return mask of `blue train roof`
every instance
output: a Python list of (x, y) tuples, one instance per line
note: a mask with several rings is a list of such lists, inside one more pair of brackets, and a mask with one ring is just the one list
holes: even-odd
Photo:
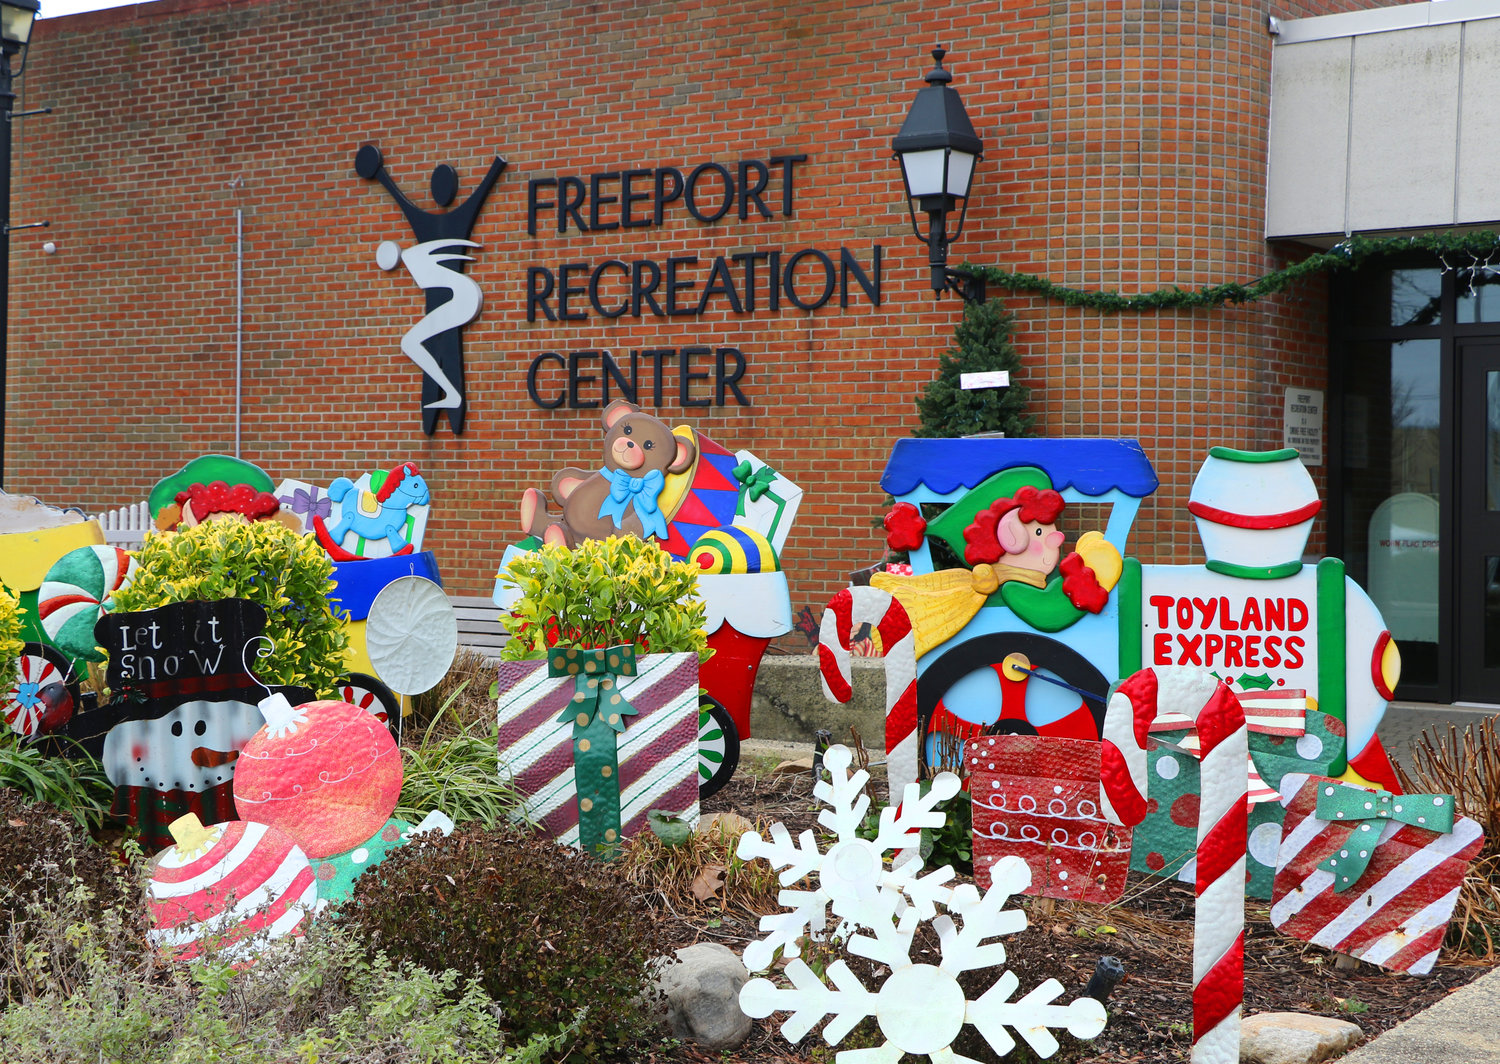
[(1159, 482), (1140, 444), (1134, 439), (1065, 439), (1039, 438), (915, 439), (898, 440), (881, 478), (881, 487), (893, 496), (902, 497), (923, 484), (937, 495), (946, 495), (960, 488), (973, 488), (997, 471), (1014, 466), (1035, 466), (1046, 472), (1058, 491), (1071, 486), (1085, 495), (1099, 496), (1114, 488), (1136, 498), (1152, 494)]

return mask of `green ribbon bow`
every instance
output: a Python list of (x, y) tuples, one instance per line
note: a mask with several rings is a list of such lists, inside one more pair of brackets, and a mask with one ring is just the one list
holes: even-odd
[(635, 646), (628, 644), (597, 649), (553, 648), (548, 651), (548, 674), (553, 677), (574, 676), (575, 692), (569, 705), (557, 719), (559, 723), (572, 721), (577, 727), (586, 727), (601, 716), (606, 727), (621, 733), (625, 728), (624, 717), (638, 714), (636, 710), (615, 688), (619, 676), (636, 676)]
[(609, 858), (617, 850), (621, 835), (617, 735), (625, 730), (625, 718), (639, 713), (617, 689), (618, 677), (637, 675), (634, 645), (626, 644), (601, 649), (551, 648), (547, 655), (548, 675), (554, 677), (574, 676), (575, 688), (571, 701), (556, 720), (573, 724), (574, 777), (578, 801), (580, 844), (585, 851)]
[(750, 461), (746, 460), (739, 463), (733, 468), (733, 477), (744, 486), (746, 493), (752, 501), (757, 501), (769, 491), (777, 476), (776, 471), (768, 466), (763, 466), (758, 469), (752, 469)]
[(1362, 876), (1368, 865), (1382, 830), (1377, 821), (1391, 820), (1444, 834), (1452, 833), (1455, 818), (1454, 797), (1450, 794), (1417, 794), (1395, 795), (1383, 790), (1372, 790), (1330, 782), (1318, 783), (1316, 815), (1320, 821), (1359, 821), (1337, 852), (1319, 864), (1318, 868), (1334, 874), (1336, 892), (1344, 891)]

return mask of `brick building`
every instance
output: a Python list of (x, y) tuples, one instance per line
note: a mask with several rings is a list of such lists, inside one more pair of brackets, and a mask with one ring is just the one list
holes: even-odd
[[(16, 106), (54, 111), (17, 123), (12, 219), (53, 225), (13, 235), (5, 488), (96, 510), (129, 502), (191, 455), (236, 449), (271, 473), (319, 482), (415, 458), (435, 491), (429, 538), (452, 588), (486, 592), (504, 544), (517, 538), (521, 490), (598, 454), (600, 403), (620, 391), (596, 351), (638, 366), (642, 405), (770, 461), (807, 491), (786, 556), (795, 607), (820, 604), (881, 551), (879, 473), (893, 442), (917, 425), (914, 403), (962, 313), (955, 299), (934, 300), (889, 147), (938, 42), (985, 147), (956, 260), (996, 265), (1083, 290), (1147, 291), (1252, 280), (1354, 232), (1425, 231), (1500, 219), (1495, 171), (1476, 162), (1500, 114), (1476, 89), (1493, 56), (1500, 2), (1450, 0), (1383, 9), (1355, 0), (1264, 5), (1150, 0), (924, 5), (909, 3), (394, 3), (167, 0), (38, 24)], [(1446, 588), (1491, 580), (1500, 539), (1477, 546), (1454, 537), (1484, 490), (1460, 486), (1463, 447), (1456, 374), (1500, 374), (1479, 364), (1485, 273), (1460, 274), (1424, 260), (1329, 282), (1321, 275), (1243, 307), (1107, 314), (1007, 292), (1039, 434), (1138, 437), (1163, 483), (1137, 524), (1131, 547), (1148, 562), (1202, 558), (1184, 503), (1207, 446), (1281, 447), (1288, 388), (1325, 393), (1323, 458), (1311, 468), (1330, 503), (1313, 547), (1342, 553), (1364, 580), (1372, 512), (1385, 496), (1427, 494), (1441, 528), (1408, 536), (1428, 544), (1444, 589), (1416, 607), (1415, 694), (1475, 699), (1500, 671), (1500, 606), (1453, 601)], [(426, 212), (434, 167), (456, 167), (461, 204), (499, 154), (508, 164), (473, 223), (470, 277), (483, 293), (483, 312), (465, 328), (466, 426), (422, 433), (419, 374), (399, 345), (424, 311), (422, 293), (381, 244), (412, 245), (414, 233), (386, 190), (355, 173), (356, 150), (377, 144), (390, 179)], [(1469, 647), (1454, 635), (1462, 608), (1498, 633)], [(695, 184), (673, 199), (670, 170)]]

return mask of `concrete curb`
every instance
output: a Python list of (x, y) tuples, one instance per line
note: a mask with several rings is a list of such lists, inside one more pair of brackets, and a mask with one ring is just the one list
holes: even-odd
[(1341, 1064), (1500, 1064), (1500, 968), (1445, 997), (1427, 1009), (1339, 1059)]
[(885, 685), (883, 660), (854, 657), (852, 667), (854, 697), (843, 706), (827, 699), (822, 689), (817, 656), (801, 655), (767, 655), (761, 662), (751, 704), (751, 731), (754, 738), (813, 744), (818, 729), (830, 730), (834, 742), (848, 744), (850, 725), (856, 728), (865, 747), (884, 750)]

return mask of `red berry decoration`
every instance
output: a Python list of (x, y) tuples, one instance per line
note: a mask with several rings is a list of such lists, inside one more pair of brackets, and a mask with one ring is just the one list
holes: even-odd
[(294, 839), (309, 858), (324, 858), (345, 852), (371, 838), (390, 818), (399, 798), (403, 777), (400, 752), (386, 726), (365, 710), (345, 702), (317, 701), (291, 707), (284, 697), (275, 694), (260, 704), (267, 723), (246, 745), (237, 762), (234, 780), (234, 798), (240, 817), (279, 828)]
[(883, 522), (886, 533), (887, 543), (891, 550), (902, 551), (917, 550), (923, 543), (927, 524), (919, 509), (914, 504), (902, 502), (897, 504), (885, 517)]

